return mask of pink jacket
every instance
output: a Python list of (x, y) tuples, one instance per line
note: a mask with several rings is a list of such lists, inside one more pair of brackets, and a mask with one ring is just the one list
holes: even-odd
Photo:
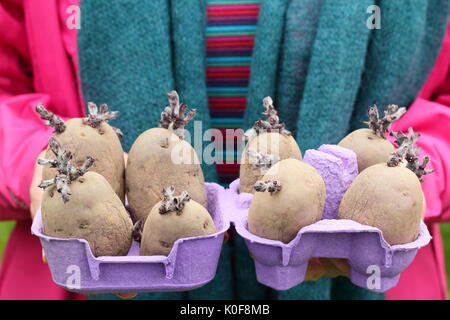
[[(0, 33), (0, 220), (19, 220), (9, 242), (0, 271), (0, 299), (12, 299), (17, 298), (68, 299), (80, 297), (64, 291), (52, 283), (48, 268), (40, 260), (40, 245), (37, 239), (31, 236), (28, 207), (29, 201), (29, 188), (36, 157), (45, 147), (53, 129), (45, 126), (33, 109), (40, 101), (62, 118), (84, 116), (84, 109), (78, 77), (76, 37), (76, 30), (67, 29), (66, 21), (69, 16), (66, 9), (71, 5), (77, 5), (80, 0), (2, 0), (0, 7), (0, 30), (7, 30)], [(430, 154), (435, 173), (425, 177), (423, 188), (427, 202), (426, 220), (433, 237), (432, 243), (420, 251), (412, 264), (402, 275), (398, 286), (386, 294), (389, 299), (442, 299), (446, 298), (446, 281), (443, 252), (438, 223), (450, 220), (450, 116), (450, 26), (439, 57), (424, 87), (406, 115), (394, 125), (394, 130), (406, 130), (410, 126), (423, 135), (419, 142), (424, 154)]]

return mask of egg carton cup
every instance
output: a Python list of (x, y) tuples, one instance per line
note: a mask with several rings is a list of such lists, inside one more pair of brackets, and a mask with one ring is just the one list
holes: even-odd
[(110, 293), (183, 291), (192, 290), (202, 286), (211, 281), (215, 276), (225, 232), (229, 229), (230, 223), (224, 216), (218, 203), (219, 195), (224, 194), (224, 188), (214, 183), (206, 183), (206, 188), (208, 199), (208, 208), (218, 231), (212, 235), (179, 239), (174, 244), (169, 256), (139, 256), (139, 245), (134, 242), (127, 256), (108, 256), (94, 257), (87, 241), (82, 239), (65, 239), (49, 237), (43, 234), (41, 212), (37, 213), (32, 225), (32, 233), (39, 237), (47, 259), (54, 282), (67, 290), (84, 293)]
[(249, 208), (253, 197), (251, 193), (239, 193), (239, 178), (231, 183), (230, 187), (221, 198), (221, 205), (225, 213), (234, 225), (238, 234), (245, 239), (246, 244), (254, 260), (258, 282), (277, 290), (288, 290), (304, 281), (310, 258), (340, 258), (347, 259), (350, 267), (350, 279), (354, 284), (375, 292), (384, 292), (395, 286), (398, 282), (401, 272), (407, 268), (415, 257), (418, 249), (427, 245), (431, 237), (425, 224), (421, 221), (419, 237), (413, 242), (401, 245), (390, 245), (386, 242), (380, 229), (355, 222), (351, 220), (337, 219), (339, 205), (344, 193), (358, 173), (356, 155), (350, 150), (333, 145), (324, 145), (316, 150), (306, 150), (304, 161), (315, 167), (324, 180), (326, 187), (326, 200), (324, 208), (323, 219), (311, 225), (302, 228), (291, 242), (286, 244), (279, 241), (262, 238), (249, 232), (247, 221)]

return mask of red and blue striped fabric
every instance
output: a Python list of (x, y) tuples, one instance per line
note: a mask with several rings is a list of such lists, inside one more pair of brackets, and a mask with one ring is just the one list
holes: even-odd
[(226, 135), (226, 129), (235, 129), (242, 128), (247, 96), (251, 59), (259, 10), (260, 0), (208, 0), (206, 40), (207, 54), (207, 67), (206, 71), (208, 100), (212, 123), (212, 127), (220, 130), (224, 138), (222, 155), (215, 153), (223, 159), (223, 164), (216, 164), (221, 183), (228, 183), (238, 177), (239, 169), (237, 161), (240, 157), (236, 150), (226, 150), (227, 139), (230, 145), (236, 146), (234, 135)]

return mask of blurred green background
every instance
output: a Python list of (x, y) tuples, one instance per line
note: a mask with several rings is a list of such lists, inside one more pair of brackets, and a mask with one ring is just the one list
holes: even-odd
[(441, 224), (442, 238), (443, 236), (445, 254), (446, 266), (447, 278), (448, 288), (449, 292), (448, 297), (450, 297), (450, 223), (444, 223), (446, 224)]
[(3, 222), (0, 222), (0, 263), (2, 260), (3, 254), (5, 247), (7, 241), (10, 233), (12, 230), (14, 226), (14, 222), (12, 221), (7, 221)]
[[(448, 278), (447, 280), (449, 283), (448, 287), (450, 288), (450, 222), (445, 224), (441, 224), (441, 228), (444, 245), (445, 249), (446, 265)], [(5, 245), (11, 231), (14, 226), (14, 222), (10, 221), (0, 222), (0, 262), (3, 255)], [(450, 296), (450, 289), (449, 291), (449, 298)]]

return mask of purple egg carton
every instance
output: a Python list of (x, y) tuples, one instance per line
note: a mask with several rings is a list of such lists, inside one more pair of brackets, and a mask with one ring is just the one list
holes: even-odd
[(364, 288), (377, 292), (383, 292), (395, 286), (399, 279), (401, 272), (407, 268), (414, 258), (418, 249), (428, 244), (431, 238), (425, 223), (421, 223), (419, 237), (413, 242), (402, 245), (389, 245), (383, 237), (381, 230), (370, 226), (363, 225), (351, 220), (337, 219), (339, 205), (344, 193), (358, 173), (356, 155), (350, 150), (333, 145), (323, 145), (317, 150), (307, 150), (303, 160), (316, 168), (324, 180), (326, 187), (326, 201), (322, 220), (309, 226), (302, 228), (294, 239), (287, 244), (278, 241), (261, 238), (249, 232), (247, 225), (248, 211), (253, 195), (248, 193), (239, 193), (239, 179), (234, 181), (221, 199), (224, 212), (235, 226), (237, 233), (244, 238), (247, 246), (254, 259), (257, 277), (259, 282), (277, 290), (287, 290), (303, 282), (306, 274), (309, 260), (314, 257), (321, 258), (340, 258), (347, 259), (350, 267), (350, 278), (353, 283)]
[(219, 196), (224, 194), (224, 188), (214, 183), (206, 183), (209, 210), (218, 231), (212, 235), (180, 239), (176, 241), (169, 256), (139, 256), (139, 249), (138, 244), (134, 242), (127, 256), (120, 256), (114, 257), (108, 256), (94, 257), (86, 240), (80, 239), (60, 239), (47, 236), (42, 233), (42, 223), (40, 210), (36, 215), (32, 227), (32, 233), (39, 237), (43, 248), (55, 283), (70, 291), (85, 293), (161, 292), (168, 291), (182, 291), (191, 290), (203, 286), (214, 278), (216, 271), (225, 232), (229, 229), (230, 223), (224, 216), (218, 203)]

